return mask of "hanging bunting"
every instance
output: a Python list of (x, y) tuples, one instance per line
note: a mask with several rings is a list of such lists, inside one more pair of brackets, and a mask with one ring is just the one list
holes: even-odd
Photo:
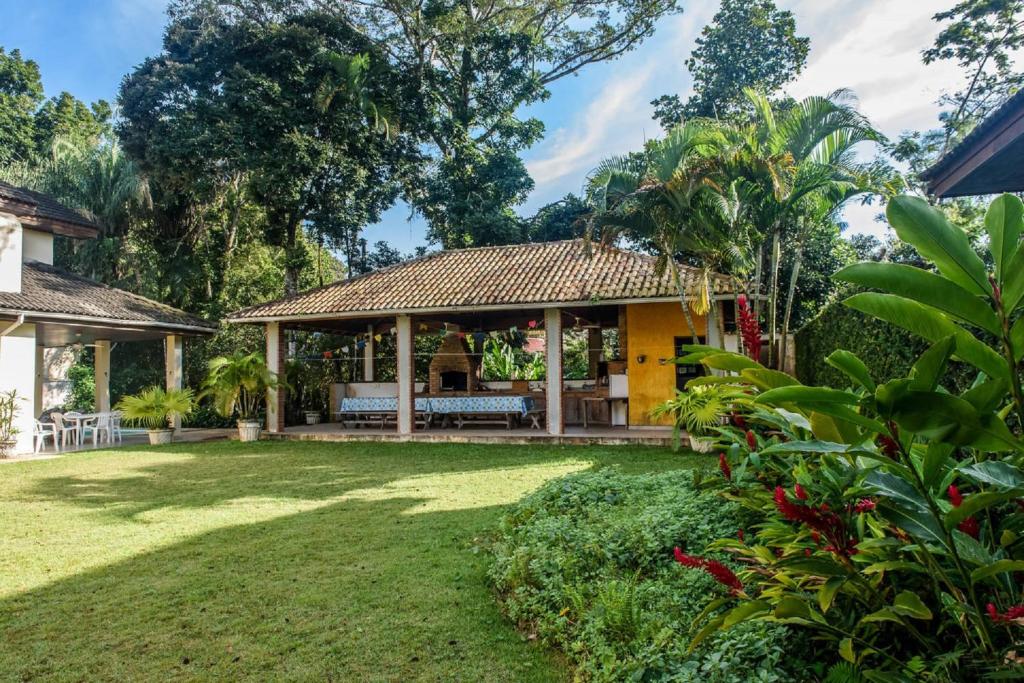
[(382, 339), (382, 334), (375, 334), (374, 337), (373, 337), (375, 341), (380, 342)]
[(397, 327), (392, 326), (390, 329), (390, 332), (393, 336), (397, 334)]
[(427, 324), (423, 323), (420, 323), (418, 327), (419, 331), (426, 331), (429, 329)]
[(356, 348), (361, 351), (365, 348), (366, 344), (366, 340), (359, 339), (356, 343)]
[(473, 337), (475, 347), (479, 348), (482, 347), (487, 337), (486, 332), (478, 331), (473, 333), (472, 337)]
[(328, 350), (323, 352), (323, 356), (325, 359), (329, 359), (333, 357), (333, 355), (332, 351)]
[(347, 346), (342, 346), (340, 350), (342, 354), (348, 354), (351, 347)]

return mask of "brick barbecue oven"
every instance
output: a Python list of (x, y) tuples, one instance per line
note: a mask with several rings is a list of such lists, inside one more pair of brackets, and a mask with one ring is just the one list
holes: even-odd
[(478, 363), (471, 354), (466, 340), (454, 332), (446, 335), (430, 363), (429, 372), (429, 393), (433, 395), (448, 392), (474, 394), (478, 380)]

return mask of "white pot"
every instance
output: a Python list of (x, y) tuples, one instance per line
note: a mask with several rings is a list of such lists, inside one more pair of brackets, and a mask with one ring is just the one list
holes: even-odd
[(174, 431), (170, 429), (164, 429), (160, 430), (148, 430), (147, 434), (151, 445), (162, 445), (171, 443)]
[(321, 420), (321, 416), (320, 412), (316, 411), (305, 411), (306, 423), (308, 425), (312, 425), (319, 424)]
[(716, 441), (712, 438), (703, 438), (690, 435), (689, 438), (691, 450), (700, 453), (707, 453), (714, 449), (713, 448)]
[(17, 440), (6, 440), (4, 441), (0, 441), (0, 458), (7, 458), (14, 450), (17, 444)]
[(240, 420), (238, 423), (239, 441), (244, 442), (250, 442), (259, 440), (261, 429), (261, 422), (250, 420), (244, 421)]

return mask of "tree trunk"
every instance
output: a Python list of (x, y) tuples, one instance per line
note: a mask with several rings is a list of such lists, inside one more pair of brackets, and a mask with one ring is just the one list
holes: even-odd
[(784, 370), (788, 351), (788, 342), (789, 328), (793, 303), (795, 295), (795, 291), (802, 260), (802, 243), (797, 245), (797, 251), (795, 255), (795, 260), (791, 274), (783, 320), (779, 368)]
[(676, 263), (671, 251), (667, 251), (668, 256), (667, 260), (679, 295), (682, 310), (693, 344), (699, 344), (699, 339), (696, 332), (696, 328), (693, 320), (684, 286)]
[(768, 313), (769, 319), (769, 341), (768, 358), (769, 366), (777, 367), (775, 355), (775, 345), (777, 337), (777, 313), (779, 278), (780, 244), (780, 238), (778, 230), (774, 230), (772, 240), (772, 244), (770, 272), (769, 309)]
[(753, 299), (748, 301), (751, 306), (754, 315), (756, 319), (760, 319), (761, 309), (761, 284), (763, 265), (763, 242), (758, 245), (754, 276), (755, 290), (755, 295)]

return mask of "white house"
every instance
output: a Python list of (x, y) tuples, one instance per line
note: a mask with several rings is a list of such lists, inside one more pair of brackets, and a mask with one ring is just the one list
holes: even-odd
[(15, 420), (19, 430), (17, 451), (31, 451), (34, 420), (44, 409), (44, 361), (46, 349), (88, 344), (95, 348), (96, 410), (110, 410), (110, 351), (113, 344), (142, 340), (165, 339), (167, 387), (182, 386), (182, 344), (184, 336), (213, 334), (216, 325), (164, 304), (84, 278), (54, 266), (53, 243), (55, 234), (79, 240), (97, 238), (100, 228), (92, 221), (46, 195), (0, 182), (0, 391), (16, 390), (21, 398)]

